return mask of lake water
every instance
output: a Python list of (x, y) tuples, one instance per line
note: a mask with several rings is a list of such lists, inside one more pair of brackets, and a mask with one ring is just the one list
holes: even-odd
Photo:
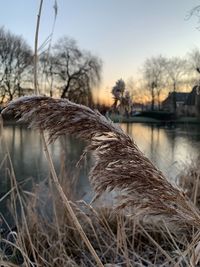
[[(144, 153), (158, 168), (162, 170), (165, 175), (171, 179), (176, 179), (180, 172), (184, 169), (200, 155), (200, 125), (181, 125), (170, 127), (159, 126), (136, 123), (134, 124), (121, 124), (121, 126), (135, 141), (138, 146)], [(33, 183), (33, 181), (37, 183), (45, 179), (49, 176), (48, 165), (43, 151), (42, 142), (38, 131), (28, 129), (24, 126), (4, 126), (4, 139), (1, 137), (0, 150), (0, 199), (10, 188), (10, 168), (8, 159), (6, 156), (7, 153), (6, 144), (10, 153), (16, 177), (19, 183), (23, 184), (25, 189), (30, 189)], [(76, 169), (76, 163), (84, 149), (84, 143), (70, 137), (66, 137), (58, 140), (49, 146), (50, 151), (58, 174), (63, 170), (63, 163), (65, 163), (67, 174), (65, 174), (70, 179), (77, 179), (76, 184), (76, 193), (78, 198), (84, 198), (87, 202), (91, 197), (91, 189), (87, 178), (89, 166), (88, 162), (83, 162), (80, 169)], [(0, 206), (1, 212), (5, 211), (7, 198), (6, 200), (0, 202)]]

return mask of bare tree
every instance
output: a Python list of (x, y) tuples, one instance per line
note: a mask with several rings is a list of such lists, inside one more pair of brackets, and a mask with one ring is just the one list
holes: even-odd
[(157, 96), (158, 105), (160, 110), (160, 98), (161, 92), (164, 88), (165, 87), (166, 67), (166, 59), (160, 55), (160, 56), (150, 58), (146, 60), (143, 66), (143, 77), (148, 90), (150, 91), (151, 97), (151, 110), (154, 110), (154, 108), (156, 97)]
[(140, 89), (138, 88), (137, 81), (134, 80), (133, 77), (129, 77), (126, 82), (126, 86), (128, 89), (131, 101), (132, 100), (133, 102), (133, 98), (135, 102), (136, 101), (138, 96), (139, 94), (140, 96)]
[[(115, 85), (112, 89), (111, 93), (112, 93), (114, 100), (114, 104), (113, 102), (112, 108), (114, 112), (120, 111), (121, 113), (126, 115), (128, 118), (130, 110), (130, 109), (132, 102), (130, 92), (126, 89), (126, 85), (124, 81), (121, 79), (117, 81)], [(118, 104), (119, 102), (119, 106)]]
[(0, 28), (0, 91), (1, 101), (8, 97), (8, 100), (12, 100), (15, 95), (21, 96), (21, 84), (24, 79), (32, 60), (32, 53), (30, 48), (22, 37), (13, 34), (8, 31), (4, 30), (4, 28)]
[(199, 85), (200, 85), (200, 75), (199, 77), (200, 71), (200, 50), (197, 48), (193, 49), (188, 55), (188, 69), (191, 74), (190, 76), (192, 76), (192, 79), (190, 79), (190, 83), (194, 84), (195, 83)]
[[(188, 13), (186, 16), (186, 19), (190, 19), (192, 17), (196, 17), (197, 19), (197, 23), (200, 24), (200, 5), (196, 5), (198, 6), (193, 7)], [(197, 26), (197, 29), (200, 29), (200, 26)]]
[(189, 52), (189, 58), (190, 68), (193, 73), (194, 73), (195, 70), (196, 82), (195, 80), (196, 85), (193, 87), (196, 91), (196, 93), (195, 102), (197, 115), (199, 118), (200, 114), (200, 53), (199, 49), (196, 48), (192, 50), (190, 54)]
[[(39, 73), (40, 78), (44, 76), (43, 75), (45, 76), (45, 86), (47, 86), (49, 91), (49, 96), (52, 97), (53, 97), (53, 87), (55, 90), (56, 84), (56, 79), (55, 74), (57, 73), (56, 64), (56, 58), (48, 51), (46, 52), (45, 52), (40, 56), (40, 60), (38, 66)], [(47, 92), (47, 90), (45, 90), (45, 95)]]
[(167, 60), (166, 68), (168, 77), (169, 85), (170, 86), (172, 87), (173, 95), (173, 107), (175, 113), (176, 111), (176, 94), (178, 87), (179, 84), (183, 81), (183, 77), (184, 77), (187, 71), (187, 61), (184, 59), (176, 57), (174, 57), (172, 58)]
[(100, 59), (86, 51), (81, 51), (74, 40), (65, 37), (57, 41), (53, 49), (52, 56), (50, 57), (51, 61), (50, 66), (48, 70), (48, 74), (51, 78), (54, 74), (55, 79), (60, 83), (61, 87), (61, 98), (68, 98), (74, 102), (89, 105), (91, 105), (92, 99), (92, 87), (98, 85), (100, 81), (100, 77), (102, 65), (102, 63)]
[[(190, 59), (193, 64), (193, 66), (200, 75), (200, 53), (198, 49), (194, 49), (190, 55)], [(194, 16), (197, 17), (198, 21), (198, 25), (197, 28), (199, 31), (200, 27), (200, 5), (198, 5), (193, 8), (192, 8), (188, 14), (188, 16), (187, 18), (189, 19)], [(198, 86), (196, 88), (196, 94), (197, 92), (196, 98), (197, 116), (200, 117), (200, 81), (198, 78)]]
[(189, 66), (191, 70), (195, 71), (199, 71), (200, 69), (200, 50), (198, 48), (194, 48), (189, 54), (189, 59), (188, 57), (189, 62)]
[(112, 106), (115, 111), (117, 109), (118, 101), (120, 101), (121, 97), (123, 97), (123, 96), (125, 89), (125, 82), (121, 79), (119, 79), (113, 87), (111, 91), (112, 95), (113, 95), (114, 101), (113, 106)]

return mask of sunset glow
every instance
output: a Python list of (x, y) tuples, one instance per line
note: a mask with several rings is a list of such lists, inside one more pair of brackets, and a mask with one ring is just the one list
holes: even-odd
[[(103, 60), (102, 81), (98, 89), (93, 92), (95, 100), (107, 104), (112, 104), (112, 99), (111, 90), (116, 81), (122, 78), (126, 83), (132, 76), (136, 81), (141, 75), (141, 69), (144, 62), (147, 58), (161, 54), (167, 57), (178, 56), (182, 57), (200, 44), (200, 34), (197, 28), (197, 21), (195, 16), (188, 20), (186, 19), (189, 12), (199, 2), (195, 0), (175, 0), (164, 1), (152, 0), (148, 1), (144, 0), (103, 0), (99, 1), (85, 0), (87, 1), (77, 0), (75, 5), (74, 0), (58, 0), (58, 10), (52, 42), (63, 36), (68, 36), (75, 39), (81, 49), (86, 49)], [(39, 1), (25, 1), (27, 0), (14, 1), (8, 0), (1, 7), (1, 25), (12, 32), (23, 36), (32, 47), (34, 46), (35, 16), (39, 5)], [(43, 13), (41, 20), (39, 39), (39, 45), (40, 47), (51, 32), (54, 18), (54, 0), (44, 1)], [(144, 102), (150, 100), (144, 91), (139, 94), (134, 95), (135, 101)]]

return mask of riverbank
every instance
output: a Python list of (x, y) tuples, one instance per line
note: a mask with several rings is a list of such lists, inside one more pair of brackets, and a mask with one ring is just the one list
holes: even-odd
[[(116, 123), (141, 123), (158, 124), (156, 125), (165, 124), (167, 125), (172, 124), (199, 124), (200, 126), (200, 119), (199, 119), (195, 117), (182, 117), (172, 120), (165, 120), (152, 118), (148, 117), (138, 116), (126, 117), (118, 115), (114, 115), (116, 116), (110, 116), (109, 119)], [(4, 119), (4, 125), (7, 126), (19, 124), (22, 125), (27, 125), (27, 123), (13, 119)]]
[(200, 119), (199, 119), (195, 117), (181, 117), (176, 119), (170, 120), (165, 120), (152, 118), (148, 117), (138, 116), (126, 117), (118, 115), (114, 115), (116, 116), (111, 116), (110, 118), (113, 122), (118, 123), (148, 123), (165, 124), (200, 124)]

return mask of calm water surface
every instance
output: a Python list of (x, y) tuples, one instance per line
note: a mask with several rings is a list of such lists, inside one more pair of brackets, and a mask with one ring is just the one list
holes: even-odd
[(187, 125), (189, 124), (167, 127), (159, 127), (154, 125), (136, 124), (121, 124), (122, 128), (131, 136), (132, 136), (138, 146), (151, 161), (154, 162), (157, 167), (168, 177), (174, 179), (179, 175), (181, 171), (198, 158), (200, 154), (200, 125)]
[[(159, 127), (154, 125), (138, 124), (121, 124), (121, 126), (135, 141), (138, 146), (149, 159), (171, 179), (176, 179), (179, 173), (198, 157), (200, 153), (200, 125), (182, 125), (170, 127)], [(18, 181), (23, 184), (25, 189), (30, 189), (33, 183), (33, 181), (37, 183), (47, 178), (49, 174), (47, 162), (43, 150), (39, 132), (18, 126), (5, 126), (4, 131), (5, 138), (12, 160), (13, 167)], [(91, 189), (87, 178), (89, 166), (89, 164), (83, 162), (81, 169), (77, 169), (75, 166), (84, 149), (84, 143), (70, 137), (64, 137), (49, 146), (56, 169), (59, 175), (61, 167), (64, 161), (70, 179), (77, 177), (76, 192), (79, 197), (88, 200), (91, 196)], [(6, 148), (5, 143), (1, 137), (0, 144), (0, 199), (10, 188), (10, 170), (8, 158), (6, 156)], [(1, 213), (6, 209), (7, 199), (0, 202)]]

